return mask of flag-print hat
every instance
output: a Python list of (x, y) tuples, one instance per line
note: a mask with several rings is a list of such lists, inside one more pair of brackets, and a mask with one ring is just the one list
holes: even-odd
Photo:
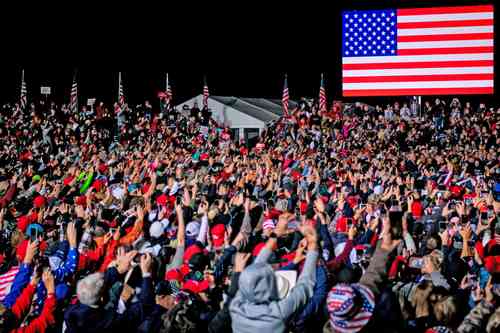
[(375, 303), (375, 298), (373, 292), (367, 287), (361, 284), (338, 284), (330, 290), (327, 299), (327, 306), (330, 318), (330, 324), (335, 332), (350, 333), (354, 333), (360, 331), (368, 322), (373, 314)]

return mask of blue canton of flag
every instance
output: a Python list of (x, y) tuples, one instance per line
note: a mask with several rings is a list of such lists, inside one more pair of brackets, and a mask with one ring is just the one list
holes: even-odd
[(387, 10), (351, 11), (343, 12), (343, 49), (342, 53), (344, 57), (375, 56), (392, 56), (397, 55), (397, 19), (396, 10), (391, 9)]

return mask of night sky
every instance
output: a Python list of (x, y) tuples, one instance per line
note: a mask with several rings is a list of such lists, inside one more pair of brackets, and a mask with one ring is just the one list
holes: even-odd
[[(341, 90), (341, 10), (437, 6), (441, 5), (488, 4), (494, 1), (341, 1), (335, 0), (327, 7), (316, 4), (286, 4), (284, 9), (261, 6), (242, 7), (233, 3), (190, 8), (134, 8), (128, 13), (115, 12), (114, 8), (104, 10), (92, 8), (82, 10), (80, 19), (61, 13), (52, 13), (48, 16), (36, 14), (34, 20), (14, 15), (8, 23), (2, 20), (2, 59), (0, 63), (0, 103), (18, 101), (21, 68), (25, 69), (29, 99), (38, 98), (40, 85), (52, 86), (53, 92), (52, 99), (59, 103), (68, 101), (74, 68), (78, 68), (80, 104), (92, 96), (109, 104), (116, 100), (118, 71), (122, 71), (126, 99), (131, 105), (141, 103), (146, 99), (156, 102), (156, 93), (164, 87), (165, 73), (169, 71), (175, 104), (202, 92), (203, 74), (207, 75), (210, 94), (217, 95), (280, 98), (284, 75), (287, 71), (291, 98), (296, 99), (302, 96), (317, 96), (321, 72), (325, 73), (328, 99), (340, 98)], [(492, 97), (481, 96), (475, 100), (491, 101)], [(384, 102), (390, 99), (372, 99), (366, 102)], [(495, 32), (499, 21), (495, 18)], [(3, 18), (10, 16), (4, 12)]]

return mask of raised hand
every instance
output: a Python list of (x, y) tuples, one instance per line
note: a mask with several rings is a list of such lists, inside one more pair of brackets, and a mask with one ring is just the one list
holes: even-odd
[(77, 244), (77, 235), (76, 224), (73, 222), (72, 222), (67, 225), (67, 238), (71, 249), (72, 248), (76, 248)]
[(152, 262), (152, 258), (150, 254), (149, 253), (145, 253), (145, 254), (141, 256), (140, 261), (140, 267), (143, 274), (151, 273)]
[(383, 219), (383, 230), (382, 232), (383, 236), (381, 246), (382, 249), (386, 251), (391, 252), (398, 246), (401, 241), (402, 240), (393, 240), (390, 232), (391, 226), (390, 222), (388, 218)]
[(42, 276), (42, 280), (47, 290), (47, 293), (50, 294), (54, 294), (55, 292), (55, 282), (54, 277), (50, 269), (46, 269), (43, 273)]
[(235, 272), (241, 272), (245, 269), (246, 265), (247, 262), (251, 255), (250, 253), (244, 253), (238, 252), (237, 254), (236, 252), (233, 270)]
[(126, 254), (122, 248), (121, 251), (118, 251), (117, 256), (116, 263), (116, 267), (119, 273), (123, 274), (128, 271), (128, 270), (133, 259), (137, 254), (137, 251), (131, 251), (127, 253)]
[(297, 247), (295, 256), (293, 260), (294, 264), (298, 264), (304, 260), (305, 258), (304, 252), (308, 244), (308, 242), (306, 238), (303, 238), (300, 242), (298, 247)]
[(26, 264), (30, 265), (32, 263), (33, 259), (36, 254), (38, 250), (39, 242), (40, 241), (37, 240), (33, 241), (29, 241), (28, 244), (23, 262)]

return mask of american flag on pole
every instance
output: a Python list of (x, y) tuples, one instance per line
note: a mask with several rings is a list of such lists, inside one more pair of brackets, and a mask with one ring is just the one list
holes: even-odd
[(319, 110), (321, 111), (325, 111), (327, 107), (326, 106), (326, 92), (324, 84), (324, 79), (323, 74), (321, 74), (321, 78), (319, 94)]
[(343, 96), (426, 95), (457, 94), (493, 94), (494, 58), (493, 19), (493, 5), (480, 5), (474, 6), (350, 11), (343, 12), (343, 46), (342, 55)]
[(76, 76), (76, 71), (73, 77), (73, 81), (71, 90), (70, 101), (70, 109), (73, 114), (77, 113), (78, 111), (78, 90)]
[(124, 94), (123, 90), (123, 86), (122, 81), (121, 72), (119, 72), (119, 79), (118, 96), (118, 102), (120, 106), (123, 106), (125, 102)]
[(172, 94), (171, 87), (169, 83), (169, 77), (167, 72), (166, 77), (166, 92), (165, 90), (166, 95), (165, 99), (166, 101), (167, 107), (169, 107), (171, 102), (172, 96)]
[(21, 84), (20, 95), (20, 105), (22, 110), (24, 110), (26, 108), (27, 104), (27, 89), (26, 84), (24, 78), (24, 70), (22, 70)]
[(203, 107), (208, 107), (208, 103), (209, 91), (207, 83), (206, 76), (204, 78), (203, 96)]
[(283, 90), (282, 97), (283, 115), (286, 117), (288, 117), (289, 111), (289, 93), (287, 79), (287, 75), (285, 75), (284, 85)]

